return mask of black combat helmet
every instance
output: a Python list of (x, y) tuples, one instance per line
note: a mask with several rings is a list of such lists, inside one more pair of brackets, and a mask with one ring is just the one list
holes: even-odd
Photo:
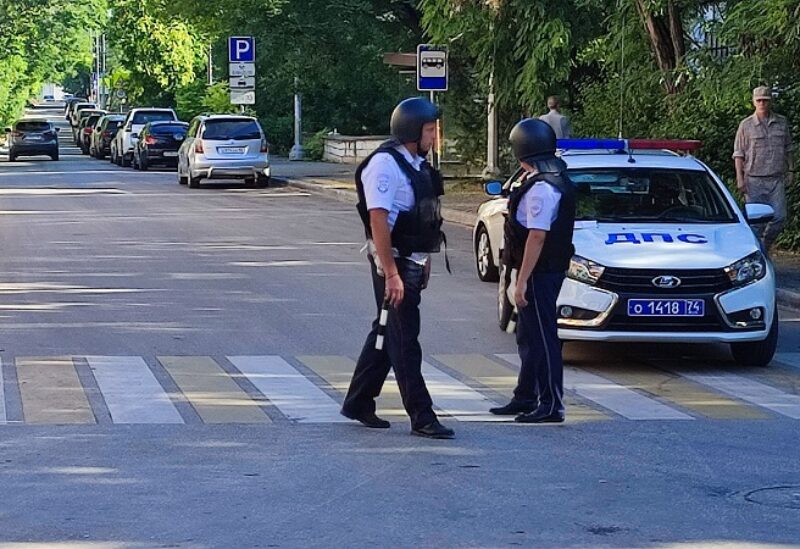
[(515, 158), (520, 161), (528, 161), (543, 160), (554, 156), (556, 149), (556, 135), (552, 128), (543, 120), (528, 118), (522, 120), (515, 125), (510, 134), (510, 140)]
[(440, 116), (439, 109), (428, 99), (421, 97), (414, 97), (406, 99), (399, 103), (392, 113), (390, 127), (392, 136), (402, 143), (407, 143), (418, 142), (421, 138), (423, 125), (438, 120)]
[(513, 153), (516, 159), (536, 167), (539, 172), (559, 172), (565, 169), (566, 165), (555, 154), (557, 145), (555, 131), (545, 122), (538, 119), (526, 118), (517, 123), (512, 130), (509, 138), (512, 146)]

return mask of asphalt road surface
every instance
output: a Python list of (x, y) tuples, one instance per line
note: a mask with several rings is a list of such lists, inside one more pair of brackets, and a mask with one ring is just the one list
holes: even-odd
[[(513, 337), (497, 330), (494, 287), (476, 280), (468, 227), (448, 227), (452, 276), (438, 258), (422, 307), (425, 374), (443, 422), (457, 430), (454, 441), (429, 441), (410, 436), (394, 381), (388, 381), (378, 411), (394, 423), (389, 431), (371, 431), (340, 418), (338, 408), (374, 311), (359, 222), (352, 206), (287, 188), (247, 189), (232, 181), (190, 189), (179, 185), (172, 170), (137, 172), (80, 155), (63, 129), (61, 160), (0, 161), (0, 547), (124, 548), (155, 547), (781, 547), (800, 546), (800, 314), (783, 310), (779, 353), (769, 369), (737, 367), (724, 347), (707, 345), (566, 344), (567, 423), (559, 426), (523, 426), (491, 420), (485, 410), (508, 399), (517, 370)], [(35, 115), (63, 121), (60, 111), (35, 111)], [(274, 174), (289, 168), (276, 160)]]

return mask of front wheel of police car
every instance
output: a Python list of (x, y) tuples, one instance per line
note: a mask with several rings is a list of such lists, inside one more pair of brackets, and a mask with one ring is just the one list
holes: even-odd
[(779, 321), (777, 309), (774, 314), (769, 333), (766, 339), (762, 341), (739, 343), (735, 343), (731, 344), (731, 351), (735, 361), (743, 366), (752, 367), (767, 367), (776, 353), (779, 331)]

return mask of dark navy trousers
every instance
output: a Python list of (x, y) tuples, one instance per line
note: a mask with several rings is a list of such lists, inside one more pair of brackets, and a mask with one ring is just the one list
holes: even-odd
[(389, 371), (393, 368), (405, 409), (410, 417), (413, 429), (423, 427), (437, 419), (422, 373), (422, 350), (418, 340), (420, 329), (420, 310), (421, 294), (425, 281), (424, 267), (409, 260), (401, 258), (396, 259), (397, 268), (404, 285), (404, 299), (397, 308), (390, 308), (383, 350), (376, 350), (375, 345), (379, 328), (379, 318), (385, 292), (385, 279), (378, 274), (374, 261), (370, 258), (374, 295), (377, 308), (377, 313), (357, 363), (349, 389), (343, 404), (343, 410), (351, 414), (358, 415), (375, 412), (376, 406), (375, 400), (380, 394)]
[(514, 392), (514, 400), (522, 402), (537, 404), (540, 410), (550, 414), (564, 414), (563, 389), (563, 365), (561, 345), (557, 332), (557, 298), (565, 277), (564, 273), (535, 273), (529, 278), (526, 295), (528, 306), (518, 309), (518, 320), (516, 336), (521, 365), (517, 386)]

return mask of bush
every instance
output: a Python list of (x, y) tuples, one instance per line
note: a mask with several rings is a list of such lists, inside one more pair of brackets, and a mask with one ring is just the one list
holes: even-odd
[(329, 128), (325, 128), (307, 137), (304, 143), (304, 147), (306, 158), (310, 160), (322, 160), (324, 155), (324, 138), (330, 134), (331, 130)]

